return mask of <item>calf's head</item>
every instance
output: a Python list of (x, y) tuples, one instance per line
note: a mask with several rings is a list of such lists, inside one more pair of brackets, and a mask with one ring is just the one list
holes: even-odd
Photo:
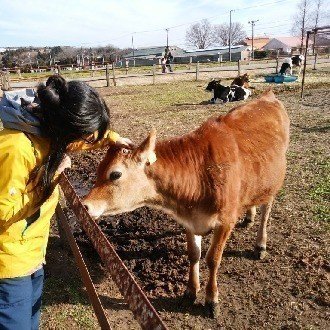
[(153, 129), (149, 135), (140, 146), (132, 150), (120, 147), (111, 147), (100, 164), (97, 173), (97, 179), (93, 188), (84, 199), (83, 203), (92, 217), (97, 218), (103, 215), (113, 215), (133, 210), (144, 205), (146, 201), (152, 199), (155, 195), (155, 189), (152, 180), (147, 177), (146, 172), (146, 167), (151, 166), (156, 159), (155, 150), (156, 133)]
[(212, 79), (208, 84), (205, 89), (206, 91), (210, 91), (211, 92), (215, 89), (220, 85), (220, 81), (222, 80), (218, 80)]

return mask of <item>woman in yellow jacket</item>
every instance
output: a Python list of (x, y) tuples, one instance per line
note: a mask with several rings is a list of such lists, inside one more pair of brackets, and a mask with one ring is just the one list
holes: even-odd
[(109, 112), (103, 100), (98, 96), (97, 92), (86, 84), (78, 81), (66, 82), (61, 76), (51, 76), (45, 85), (38, 85), (37, 94), (39, 104), (33, 108), (31, 104), (18, 106), (0, 106), (0, 115), (4, 128), (0, 133), (0, 329), (38, 329), (43, 281), (43, 266), (48, 238), (51, 218), (55, 211), (59, 196), (56, 184), (56, 178), (66, 167), (70, 167), (70, 160), (65, 152), (99, 147), (113, 143), (127, 143), (127, 139), (122, 138), (116, 133), (109, 131)]

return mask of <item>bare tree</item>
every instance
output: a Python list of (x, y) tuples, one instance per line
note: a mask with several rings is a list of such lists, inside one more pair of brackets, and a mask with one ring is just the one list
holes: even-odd
[[(215, 25), (213, 31), (213, 42), (220, 45), (227, 46), (229, 45), (229, 31), (230, 29), (229, 24), (226, 23), (218, 25)], [(246, 38), (247, 35), (242, 24), (238, 22), (234, 22), (233, 24), (232, 22), (231, 37), (231, 43), (235, 45), (239, 43)]]
[(186, 32), (186, 41), (190, 46), (194, 46), (198, 48), (199, 49), (204, 49), (212, 45), (212, 41), (213, 39), (212, 34), (213, 30), (212, 26), (208, 20), (204, 19), (199, 23), (194, 24), (189, 27), (189, 28)]
[[(323, 8), (324, 0), (317, 0), (315, 3), (315, 8), (313, 12), (313, 27), (314, 29), (317, 28), (320, 21), (324, 15)], [(316, 33), (314, 33), (313, 42), (313, 54), (315, 54), (315, 47), (316, 37)], [(323, 12), (323, 16), (322, 14)]]
[(312, 7), (313, 1), (311, 0), (301, 0), (297, 5), (297, 9), (296, 13), (293, 18), (293, 24), (292, 31), (293, 33), (301, 36), (301, 43), (300, 52), (302, 52), (304, 42), (304, 38), (306, 34), (308, 25), (311, 23), (312, 11)]

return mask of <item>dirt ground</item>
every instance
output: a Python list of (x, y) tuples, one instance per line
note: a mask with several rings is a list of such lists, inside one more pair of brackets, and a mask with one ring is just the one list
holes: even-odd
[[(330, 107), (329, 82), (319, 82), (330, 75), (328, 70), (315, 77), (315, 82), (307, 87), (305, 99), (300, 101), (295, 85), (275, 86), (275, 92), (287, 108), (291, 121), (291, 140), (288, 155), (288, 166), (285, 184), (278, 196), (272, 212), (268, 233), (268, 256), (262, 261), (253, 259), (253, 251), (258, 221), (252, 229), (236, 228), (228, 241), (218, 275), (221, 315), (215, 321), (206, 317), (203, 308), (204, 291), (207, 278), (207, 268), (203, 259), (209, 244), (210, 235), (205, 237), (202, 244), (201, 279), (202, 289), (195, 305), (182, 305), (180, 298), (184, 291), (188, 274), (188, 265), (184, 229), (168, 216), (160, 212), (144, 208), (120, 216), (104, 218), (99, 224), (158, 311), (169, 329), (329, 329), (330, 320), (329, 205), (329, 111)], [(210, 97), (204, 90), (205, 82), (178, 82), (156, 86), (125, 86), (99, 89), (111, 111), (114, 130), (138, 143), (145, 137), (151, 127), (156, 127), (159, 139), (187, 132), (197, 127), (210, 116), (227, 112), (234, 104), (214, 105), (207, 102)], [(61, 245), (54, 224), (48, 254), (42, 329), (98, 329), (97, 323), (80, 282), (78, 272), (70, 255)], [(113, 329), (139, 329), (138, 325), (109, 276), (105, 273), (101, 262), (72, 216), (71, 224), (89, 266), (98, 291), (108, 314)], [(74, 163), (69, 175), (79, 194), (84, 195), (91, 186), (95, 177), (95, 171), (104, 151), (95, 151), (74, 156)], [(257, 96), (267, 85), (257, 83), (253, 98)]]

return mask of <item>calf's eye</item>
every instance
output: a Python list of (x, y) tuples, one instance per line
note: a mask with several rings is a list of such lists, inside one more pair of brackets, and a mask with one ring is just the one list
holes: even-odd
[(111, 172), (109, 177), (111, 181), (112, 180), (113, 181), (119, 179), (122, 175), (122, 173), (118, 171), (113, 171), (115, 172)]

